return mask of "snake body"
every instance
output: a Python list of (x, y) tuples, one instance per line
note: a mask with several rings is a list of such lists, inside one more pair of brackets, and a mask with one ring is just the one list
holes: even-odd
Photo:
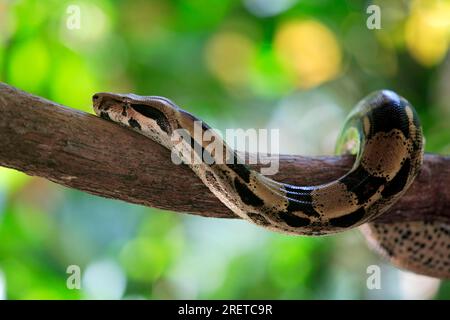
[[(423, 221), (389, 224), (371, 222), (383, 213), (404, 194), (419, 172), (423, 159), (424, 151), (422, 129), (416, 112), (409, 102), (392, 91), (382, 90), (371, 94), (359, 102), (348, 117), (337, 144), (337, 154), (351, 153), (356, 155), (352, 169), (339, 179), (318, 186), (297, 186), (277, 182), (247, 167), (237, 154), (218, 136), (213, 137), (222, 144), (226, 161), (219, 161), (217, 152), (208, 152), (208, 141), (197, 141), (194, 132), (196, 123), (201, 122), (196, 117), (182, 109), (168, 99), (156, 96), (140, 96), (132, 94), (98, 93), (93, 96), (94, 110), (101, 117), (131, 128), (171, 150), (177, 147), (179, 156), (198, 176), (220, 201), (242, 218), (273, 231), (301, 235), (321, 235), (339, 232), (360, 226), (370, 244), (389, 259), (396, 266), (427, 275), (446, 278), (450, 277), (450, 224)], [(173, 136), (180, 128), (188, 133), (189, 138), (175, 144)], [(204, 133), (211, 128), (202, 121), (201, 129)], [(192, 162), (192, 155), (202, 161)], [(203, 161), (206, 154), (210, 161)]]

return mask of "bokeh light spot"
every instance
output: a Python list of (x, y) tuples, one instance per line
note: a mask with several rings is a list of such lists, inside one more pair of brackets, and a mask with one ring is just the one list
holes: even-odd
[[(283, 251), (273, 251), (268, 268), (270, 279), (277, 287), (285, 289), (284, 290), (302, 287), (307, 281), (308, 277), (312, 271), (313, 265), (311, 262), (311, 254), (314, 247), (313, 240), (304, 238), (301, 242), (293, 239), (280, 239), (279, 242), (282, 242), (283, 247)], [(278, 272), (283, 269), (282, 273)]]
[(63, 19), (61, 19), (60, 32), (61, 41), (72, 48), (77, 49), (88, 49), (98, 44), (101, 39), (106, 36), (110, 28), (110, 15), (106, 15), (105, 9), (97, 6), (91, 3), (78, 3), (80, 21), (79, 28), (69, 28), (67, 24), (69, 19), (72, 14), (65, 12), (61, 15)]
[(428, 67), (433, 66), (441, 62), (445, 56), (449, 47), (450, 35), (450, 1), (428, 1), (419, 0), (412, 3), (412, 10), (405, 27), (405, 38), (407, 47), (412, 56), (421, 64)]
[(6, 279), (4, 275), (4, 274), (0, 268), (0, 300), (5, 300), (6, 298)]
[(337, 41), (333, 33), (325, 26), (321, 23), (315, 20), (309, 20), (299, 21), (297, 20), (284, 23), (278, 29), (274, 40), (275, 50), (287, 69), (294, 73), (297, 79), (297, 85), (301, 88), (308, 88), (316, 86), (337, 76), (341, 67), (341, 50)]
[(59, 103), (88, 112), (92, 113), (91, 100), (92, 94), (97, 91), (96, 82), (92, 69), (88, 67), (86, 63), (78, 56), (72, 53), (65, 54), (61, 52), (61, 57), (56, 66), (54, 72), (54, 77), (59, 80), (51, 82), (51, 89), (52, 97)]
[(204, 30), (219, 23), (227, 13), (229, 9), (232, 5), (232, 1), (214, 0), (180, 0), (175, 2), (178, 9), (178, 14), (177, 21), (182, 30), (197, 30), (202, 29)]
[(18, 171), (4, 167), (0, 167), (0, 190), (8, 190), (11, 192), (15, 192), (21, 189), (26, 183), (32, 179), (31, 177), (19, 171)]
[(27, 91), (36, 92), (40, 90), (46, 80), (47, 80), (50, 61), (48, 51), (46, 45), (39, 39), (35, 39), (20, 44), (12, 50), (13, 52), (8, 66), (7, 77), (9, 83), (22, 89)]
[(121, 27), (127, 32), (127, 36), (145, 44), (163, 40), (169, 36), (168, 32), (173, 20), (174, 10), (173, 5), (170, 1), (160, 0), (149, 1), (145, 0), (137, 0), (124, 3), (124, 9), (119, 16)]
[(105, 260), (103, 261), (98, 261), (88, 266), (84, 273), (82, 286), (84, 291), (86, 291), (89, 299), (121, 299), (124, 293), (126, 286), (126, 278), (122, 270), (118, 264), (110, 260)]
[(294, 87), (295, 78), (291, 73), (287, 72), (277, 57), (271, 49), (272, 48), (262, 48), (259, 52), (253, 64), (253, 71), (251, 74), (251, 84), (253, 92), (262, 97), (277, 98), (281, 97), (291, 91)]
[(162, 243), (155, 244), (151, 240), (143, 238), (138, 238), (128, 243), (123, 249), (121, 253), (121, 260), (128, 274), (132, 279), (149, 282), (154, 281), (160, 277), (167, 266), (169, 261), (169, 253), (166, 252), (166, 249)]
[(289, 9), (295, 5), (299, 0), (279, 0), (275, 1), (271, 0), (244, 0), (243, 2), (247, 9), (252, 13), (257, 16), (261, 17), (265, 17), (277, 15)]
[[(2, 44), (2, 43), (6, 42), (10, 37), (10, 36), (14, 34), (16, 27), (16, 21), (15, 17), (11, 14), (10, 4), (7, 2), (1, 2), (0, 0), (0, 31), (1, 29), (0, 36), (0, 49)], [(0, 61), (0, 66), (1, 64), (1, 59)]]
[(226, 85), (239, 86), (243, 86), (248, 83), (251, 64), (255, 56), (255, 46), (251, 39), (241, 34), (233, 32), (223, 32), (215, 35), (209, 42), (206, 47), (206, 60), (207, 66), (212, 74), (216, 76), (219, 81)]

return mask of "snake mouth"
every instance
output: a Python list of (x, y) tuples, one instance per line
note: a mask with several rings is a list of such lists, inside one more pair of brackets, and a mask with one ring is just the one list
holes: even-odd
[(93, 108), (96, 114), (99, 115), (99, 114), (102, 110), (102, 94), (98, 93), (97, 93), (92, 96)]

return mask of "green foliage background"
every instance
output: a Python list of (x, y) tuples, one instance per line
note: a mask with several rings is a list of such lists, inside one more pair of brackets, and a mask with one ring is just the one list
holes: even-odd
[[(77, 1), (35, 0), (12, 1), (0, 0), (0, 80), (24, 90), (84, 111), (91, 112), (91, 95), (97, 91), (132, 92), (139, 94), (167, 96), (216, 128), (279, 128), (283, 153), (331, 154), (337, 132), (351, 106), (370, 91), (383, 88), (393, 89), (409, 99), (421, 115), (427, 141), (427, 151), (447, 154), (450, 149), (450, 103), (448, 85), (450, 77), (448, 50), (450, 35), (450, 3), (446, 1), (375, 1), (381, 9), (381, 30), (371, 30), (366, 27), (368, 1), (301, 0), (171, 0), (133, 1), (111, 0)], [(450, 285), (408, 277), (371, 252), (358, 231), (321, 238), (296, 237), (271, 233), (240, 221), (227, 221), (177, 214), (95, 197), (0, 167), (0, 297), (9, 299), (174, 298), (313, 299), (450, 298)], [(82, 290), (69, 290), (66, 285), (68, 265), (78, 265), (82, 272)], [(367, 267), (373, 264), (381, 266), (382, 286), (380, 290), (367, 290)], [(79, 29), (72, 24), (76, 9), (81, 14)]]

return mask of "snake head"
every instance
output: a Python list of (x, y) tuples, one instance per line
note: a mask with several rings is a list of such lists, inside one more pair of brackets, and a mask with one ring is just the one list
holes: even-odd
[(177, 116), (180, 111), (179, 107), (166, 98), (157, 96), (141, 96), (133, 94), (123, 94), (102, 92), (93, 95), (93, 107), (96, 114), (101, 117), (138, 130), (143, 130), (146, 132), (156, 132), (161, 131), (161, 134), (166, 136), (171, 134), (174, 128), (178, 128)]
[(93, 108), (96, 114), (101, 117), (110, 120), (114, 120), (114, 115), (118, 114), (122, 114), (128, 107), (128, 103), (124, 95), (117, 94), (111, 93), (97, 93), (92, 96), (93, 102)]

